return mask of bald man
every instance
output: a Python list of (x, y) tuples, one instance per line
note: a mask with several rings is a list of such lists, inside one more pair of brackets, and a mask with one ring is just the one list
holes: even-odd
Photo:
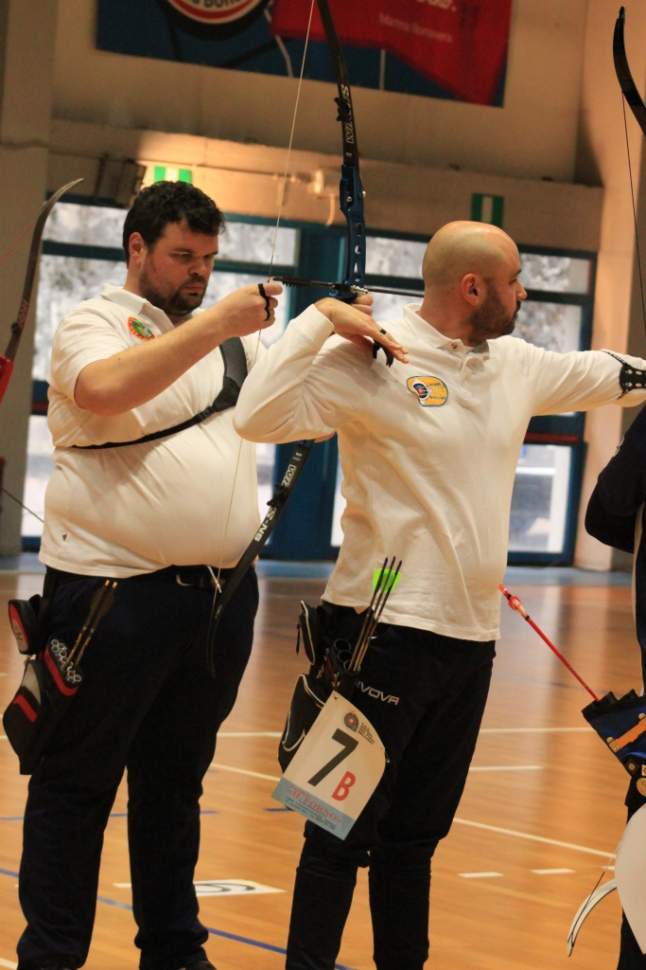
[[(439, 841), (448, 833), (466, 780), (486, 700), (499, 625), (500, 597), (497, 587), (505, 572), (510, 504), (519, 451), (531, 416), (584, 409), (613, 402), (633, 406), (646, 398), (628, 369), (646, 369), (646, 361), (599, 351), (553, 354), (510, 335), (526, 292), (519, 278), (521, 267), (517, 246), (503, 230), (481, 223), (453, 222), (440, 229), (428, 244), (423, 263), (424, 295), (421, 305), (405, 306), (403, 319), (385, 331), (361, 308), (324, 298), (299, 316), (255, 367), (243, 387), (234, 418), (239, 434), (256, 441), (283, 442), (337, 432), (346, 506), (342, 521), (344, 540), (318, 612), (330, 635), (352, 640), (370, 600), (372, 572), (390, 555), (403, 559), (402, 579), (393, 591), (367, 655), (353, 700), (377, 729), (389, 759), (378, 788), (344, 841), (308, 822), (295, 884), (286, 967), (290, 970), (333, 970), (359, 866), (368, 866), (375, 962), (379, 970), (421, 970), (428, 955), (430, 860)], [(374, 338), (388, 346), (396, 359), (390, 368), (368, 351)]]

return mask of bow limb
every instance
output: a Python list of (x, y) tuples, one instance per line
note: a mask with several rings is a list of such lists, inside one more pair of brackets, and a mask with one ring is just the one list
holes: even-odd
[(338, 94), (336, 101), (338, 109), (337, 120), (341, 123), (343, 152), (340, 183), (340, 208), (347, 222), (347, 248), (345, 270), (343, 284), (363, 288), (365, 284), (366, 235), (364, 216), (364, 191), (360, 175), (358, 144), (350, 86), (342, 50), (327, 0), (316, 0), (331, 56), (335, 66)]
[(625, 19), (625, 10), (623, 5), (619, 11), (615, 25), (613, 36), (613, 57), (616, 74), (623, 94), (644, 135), (646, 136), (646, 106), (638, 90), (628, 63), (625, 45), (624, 31)]
[(338, 110), (337, 120), (341, 123), (342, 139), (342, 159), (339, 189), (339, 207), (346, 221), (346, 249), (343, 279), (337, 282), (326, 282), (295, 277), (277, 276), (273, 278), (287, 285), (324, 287), (329, 291), (329, 295), (350, 303), (365, 291), (365, 278), (366, 234), (364, 216), (364, 191), (360, 176), (358, 144), (351, 93), (344, 56), (327, 0), (316, 0), (316, 4), (335, 71), (338, 95), (335, 99)]
[[(613, 57), (616, 74), (622, 93), (643, 133), (646, 137), (646, 106), (638, 90), (629, 66), (625, 46), (624, 30), (625, 20), (625, 10), (622, 5), (619, 11), (615, 25), (613, 36)], [(642, 268), (636, 204), (626, 118), (624, 109), (624, 124), (628, 165), (628, 169), (635, 235), (635, 244), (640, 291), (643, 324), (646, 329), (646, 298)]]
[(57, 201), (68, 191), (80, 183), (83, 179), (76, 179), (65, 184), (50, 196), (43, 204), (39, 212), (32, 234), (26, 272), (23, 284), (22, 294), (17, 316), (11, 327), (11, 335), (4, 354), (0, 356), (0, 403), (4, 397), (13, 369), (14, 362), (30, 308), (35, 276), (39, 258), (40, 244), (47, 219)]

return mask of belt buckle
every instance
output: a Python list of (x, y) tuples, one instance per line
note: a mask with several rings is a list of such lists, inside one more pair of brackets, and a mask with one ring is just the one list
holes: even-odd
[[(175, 574), (175, 581), (180, 587), (187, 588), (206, 588), (202, 581), (202, 577), (200, 577), (198, 581), (193, 582), (189, 581), (185, 581), (182, 577), (180, 568), (179, 567)], [(222, 591), (222, 587), (218, 578), (215, 573), (214, 569), (209, 565), (205, 565), (204, 568), (208, 573), (213, 590), (219, 595)]]
[(175, 575), (176, 584), (182, 587), (189, 588), (193, 588), (194, 584), (190, 582), (185, 582), (181, 577), (180, 573), (178, 571)]

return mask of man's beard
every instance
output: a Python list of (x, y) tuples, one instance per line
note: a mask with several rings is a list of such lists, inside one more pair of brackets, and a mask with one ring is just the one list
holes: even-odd
[[(148, 275), (144, 270), (141, 275), (139, 281), (140, 294), (149, 302), (166, 313), (170, 318), (185, 317), (200, 306), (205, 295), (206, 289), (197, 295), (186, 292), (181, 287), (171, 293), (164, 294), (150, 282)], [(196, 279), (195, 284), (202, 286), (202, 281)]]
[(471, 316), (472, 338), (480, 342), (490, 338), (511, 334), (514, 330), (516, 318), (521, 305), (518, 301), (515, 312), (510, 316), (494, 290), (490, 289), (486, 299), (482, 306), (476, 309)]

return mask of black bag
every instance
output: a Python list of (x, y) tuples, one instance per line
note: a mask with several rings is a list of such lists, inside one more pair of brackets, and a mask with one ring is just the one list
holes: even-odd
[(37, 594), (26, 600), (11, 599), (8, 603), (8, 612), (9, 620), (19, 652), (24, 655), (33, 655), (39, 653), (44, 647), (46, 643), (50, 601)]
[(55, 638), (50, 638), (42, 652), (26, 661), (22, 681), (14, 697), (3, 715), (3, 727), (11, 745), (19, 758), (21, 774), (31, 774), (37, 765), (51, 736), (71, 700), (75, 696), (82, 681), (82, 675), (75, 665), (68, 663), (69, 650), (63, 642)]
[[(7, 738), (19, 758), (21, 774), (31, 774), (37, 766), (57, 726), (82, 683), (80, 662), (100, 620), (110, 608), (117, 583), (112, 580), (105, 580), (92, 597), (88, 615), (71, 649), (61, 640), (51, 635), (40, 652), (26, 660), (22, 680), (12, 700), (3, 715), (3, 725)], [(15, 631), (19, 649), (23, 653), (32, 654), (34, 646), (29, 629)], [(16, 612), (28, 616), (29, 611), (17, 610), (16, 603), (26, 606), (25, 601), (11, 601), (10, 612), (13, 627)]]

